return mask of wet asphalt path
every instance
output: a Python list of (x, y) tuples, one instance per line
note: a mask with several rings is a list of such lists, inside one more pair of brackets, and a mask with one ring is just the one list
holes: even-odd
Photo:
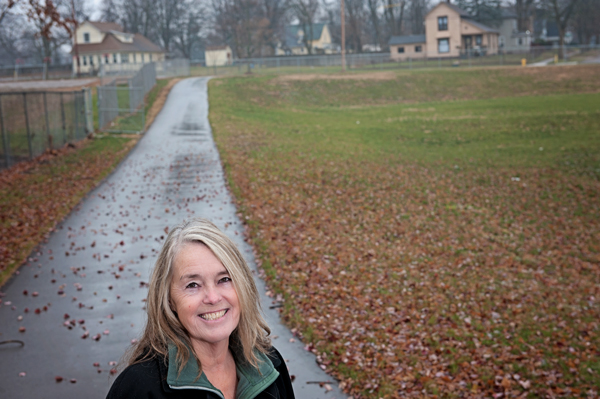
[[(201, 216), (212, 220), (234, 240), (252, 267), (256, 268), (252, 249), (243, 239), (243, 229), (228, 191), (208, 121), (207, 78), (192, 78), (180, 82), (173, 88), (163, 109), (147, 133), (127, 158), (104, 183), (91, 192), (32, 255), (26, 265), (0, 291), (0, 341), (18, 339), (26, 345), (0, 345), (0, 398), (104, 398), (115, 378), (110, 371), (130, 344), (140, 333), (145, 321), (144, 301), (151, 269), (165, 236), (165, 229), (188, 217)], [(291, 375), (295, 375), (294, 389), (298, 398), (342, 398), (336, 382), (319, 368), (313, 355), (303, 349), (303, 344), (282, 325), (276, 309), (269, 309), (274, 300), (265, 295), (266, 286), (258, 279), (266, 317), (276, 337), (273, 342), (287, 360)], [(306, 384), (307, 381), (331, 381), (332, 391), (328, 392), (317, 384)], [(64, 378), (60, 383), (55, 380), (57, 376)]]

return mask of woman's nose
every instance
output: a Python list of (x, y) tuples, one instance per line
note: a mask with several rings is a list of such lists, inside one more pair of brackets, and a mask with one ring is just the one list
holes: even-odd
[(207, 304), (212, 304), (220, 302), (221, 296), (217, 287), (213, 286), (206, 286), (205, 293), (205, 295), (203, 299), (203, 302)]

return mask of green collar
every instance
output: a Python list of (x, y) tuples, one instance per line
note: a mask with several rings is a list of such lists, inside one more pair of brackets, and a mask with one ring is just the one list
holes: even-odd
[[(236, 367), (238, 382), (236, 393), (236, 399), (252, 399), (269, 386), (278, 378), (279, 374), (268, 357), (262, 353), (255, 350), (254, 352), (259, 360), (259, 369), (253, 367), (247, 362), (236, 362)], [(198, 370), (198, 365), (190, 349), (190, 357), (179, 376), (178, 371), (179, 365), (176, 360), (176, 347), (170, 344), (168, 350), (168, 358), (169, 356), (167, 382), (171, 389), (197, 389), (211, 392), (224, 399), (222, 392), (211, 384), (203, 372), (197, 380)], [(234, 357), (237, 359), (241, 357), (234, 353)]]

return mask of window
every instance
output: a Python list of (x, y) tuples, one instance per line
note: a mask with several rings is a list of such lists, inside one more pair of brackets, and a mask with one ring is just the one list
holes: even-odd
[(441, 16), (443, 17), (438, 17), (438, 29), (439, 31), (443, 31), (448, 30), (448, 17), (446, 16)]
[(90, 61), (90, 65), (93, 66), (94, 64), (94, 58), (93, 56), (89, 56)]
[(404, 47), (398, 47), (397, 50), (398, 53), (404, 53)]
[(83, 65), (86, 66), (87, 64), (87, 60), (86, 56), (84, 56), (82, 57), (83, 61)]
[(415, 48), (415, 52), (419, 53), (422, 52), (422, 46), (420, 45), (416, 45)]
[(117, 59), (117, 53), (113, 53), (113, 63), (117, 63), (118, 62)]
[(145, 59), (144, 54), (145, 53), (141, 53), (141, 62), (144, 63), (145, 62), (144, 57)]
[(150, 62), (152, 62), (152, 52), (151, 54), (150, 52), (149, 57)]
[(89, 33), (85, 33), (83, 34), (84, 40), (85, 43), (89, 43), (90, 41), (90, 35)]
[(518, 41), (518, 45), (522, 45), (523, 44), (522, 39), (523, 38), (519, 38)]
[(475, 37), (475, 41), (477, 46), (481, 46), (482, 44), (482, 35), (476, 35)]
[(104, 54), (105, 62), (105, 64), (108, 64), (109, 62), (109, 56), (108, 54)]
[(441, 53), (447, 53), (450, 51), (449, 44), (449, 38), (446, 38), (442, 39), (438, 39), (438, 52)]
[(133, 54), (133, 63), (137, 63), (136, 56), (138, 54), (134, 53)]
[(121, 63), (129, 63), (129, 54), (127, 53), (121, 53)]

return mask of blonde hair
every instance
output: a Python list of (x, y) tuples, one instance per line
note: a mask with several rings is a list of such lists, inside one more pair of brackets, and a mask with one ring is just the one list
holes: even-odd
[(230, 345), (236, 347), (238, 356), (242, 354), (243, 358), (235, 361), (246, 361), (258, 369), (258, 361), (254, 349), (266, 354), (271, 347), (270, 330), (262, 315), (259, 295), (250, 269), (235, 244), (210, 221), (200, 218), (194, 218), (175, 227), (168, 235), (157, 260), (150, 280), (147, 301), (147, 321), (142, 337), (131, 349), (127, 355), (129, 365), (153, 358), (159, 355), (167, 359), (169, 342), (177, 347), (177, 358), (180, 373), (189, 359), (189, 351), (195, 357), (201, 373), (201, 365), (197, 355), (187, 348), (192, 348), (190, 339), (185, 329), (170, 306), (170, 291), (175, 257), (183, 245), (191, 242), (201, 243), (210, 249), (228, 271), (238, 297), (240, 306), (240, 318), (238, 326), (231, 334)]

